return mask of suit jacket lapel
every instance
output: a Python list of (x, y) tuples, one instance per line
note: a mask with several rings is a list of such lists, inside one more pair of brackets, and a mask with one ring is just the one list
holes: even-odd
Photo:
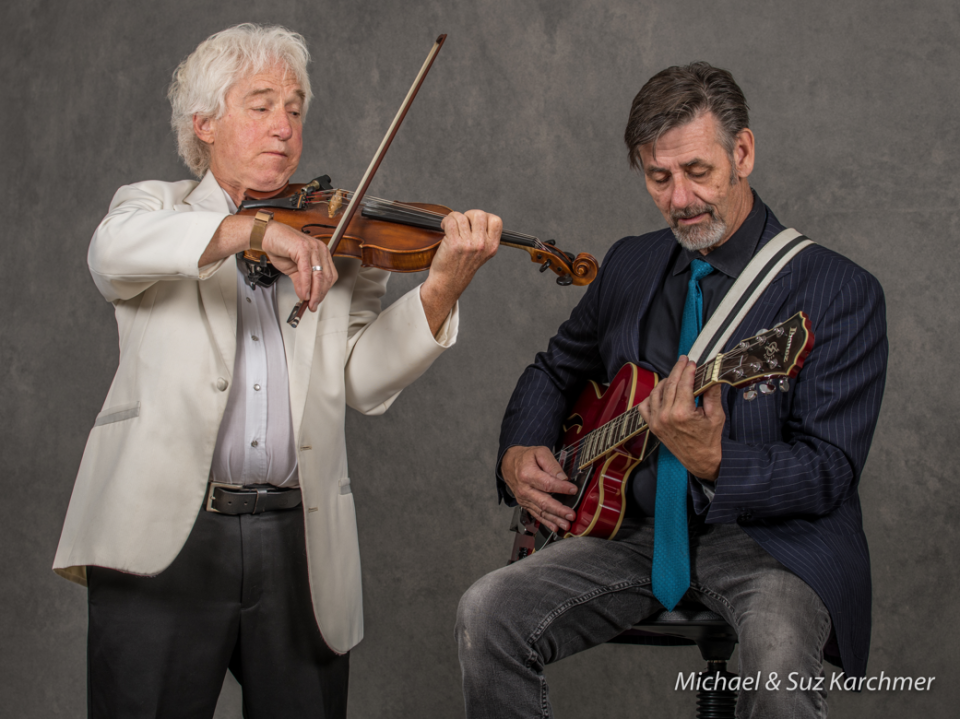
[[(789, 277), (793, 260), (790, 260), (768, 284), (766, 288), (729, 340), (723, 351), (728, 351), (741, 341), (755, 335), (762, 329), (767, 329), (776, 324), (775, 320), (788, 297), (791, 286)], [(757, 247), (757, 252), (785, 228), (768, 208), (767, 221)]]
[[(617, 369), (607, 368), (613, 372), (608, 378), (612, 379), (618, 369), (627, 361), (635, 363), (639, 361), (639, 333), (640, 321), (648, 311), (655, 295), (662, 288), (664, 275), (672, 269), (669, 258), (674, 246), (669, 242), (662, 242), (648, 253), (639, 252), (636, 259), (638, 267), (627, 272), (628, 281), (635, 290), (635, 312), (624, 315), (631, 318), (624, 332), (625, 344), (621, 347), (622, 357), (617, 357)], [(648, 368), (653, 368), (643, 363)]]
[[(235, 257), (225, 259), (212, 276), (199, 281), (199, 288), (203, 306), (208, 318), (213, 336), (227, 370), (232, 375), (234, 367), (236, 347), (237, 319), (237, 266)], [(221, 212), (230, 215), (230, 209), (223, 191), (212, 174), (208, 172), (190, 195), (183, 200), (193, 211)]]

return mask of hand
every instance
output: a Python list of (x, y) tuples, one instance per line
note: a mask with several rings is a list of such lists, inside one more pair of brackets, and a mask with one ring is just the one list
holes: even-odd
[[(292, 280), (296, 294), (302, 301), (308, 301), (308, 306), (311, 311), (315, 311), (324, 297), (337, 280), (338, 275), (326, 244), (321, 241), (281, 223), (273, 221), (268, 224), (262, 243), (263, 248), (272, 264)], [(321, 272), (311, 270), (315, 266), (323, 267)]]
[(549, 449), (543, 446), (535, 447), (514, 446), (507, 450), (501, 462), (501, 472), (514, 497), (532, 516), (553, 531), (569, 530), (570, 524), (576, 517), (575, 512), (554, 498), (551, 494), (575, 494), (578, 488), (571, 482), (567, 481), (567, 477)]
[(721, 402), (721, 386), (715, 385), (701, 395), (701, 406), (696, 406), (693, 393), (696, 364), (682, 355), (668, 377), (660, 382), (639, 406), (639, 411), (653, 433), (677, 458), (686, 469), (702, 480), (714, 481), (718, 475), (722, 452), (721, 447), (722, 429), (726, 419)]
[(445, 233), (432, 262), (428, 277), (421, 288), (420, 295), (432, 332), (436, 334), (449, 313), (480, 267), (497, 253), (503, 224), (499, 217), (479, 210), (471, 210), (464, 214), (453, 212), (444, 218), (441, 225)]

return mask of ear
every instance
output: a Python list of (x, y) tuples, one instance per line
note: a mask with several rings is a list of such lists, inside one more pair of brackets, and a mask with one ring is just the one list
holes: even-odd
[(753, 133), (749, 128), (745, 128), (738, 133), (733, 154), (738, 179), (745, 179), (751, 174), (754, 166), (755, 154), (755, 139)]
[(216, 127), (216, 122), (213, 118), (203, 117), (195, 113), (192, 119), (194, 132), (199, 139), (205, 143), (212, 145), (214, 143)]

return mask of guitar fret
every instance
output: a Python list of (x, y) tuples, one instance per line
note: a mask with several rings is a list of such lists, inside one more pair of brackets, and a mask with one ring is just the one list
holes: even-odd
[(712, 369), (714, 362), (713, 358), (700, 367), (697, 371), (694, 387), (694, 393), (698, 392), (706, 384), (707, 380), (712, 374)]

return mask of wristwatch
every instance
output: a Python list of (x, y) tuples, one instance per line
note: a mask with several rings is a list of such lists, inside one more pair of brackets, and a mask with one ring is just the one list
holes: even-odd
[(268, 223), (273, 220), (273, 213), (265, 210), (261, 210), (256, 213), (253, 227), (250, 238), (250, 249), (263, 252), (262, 243)]

